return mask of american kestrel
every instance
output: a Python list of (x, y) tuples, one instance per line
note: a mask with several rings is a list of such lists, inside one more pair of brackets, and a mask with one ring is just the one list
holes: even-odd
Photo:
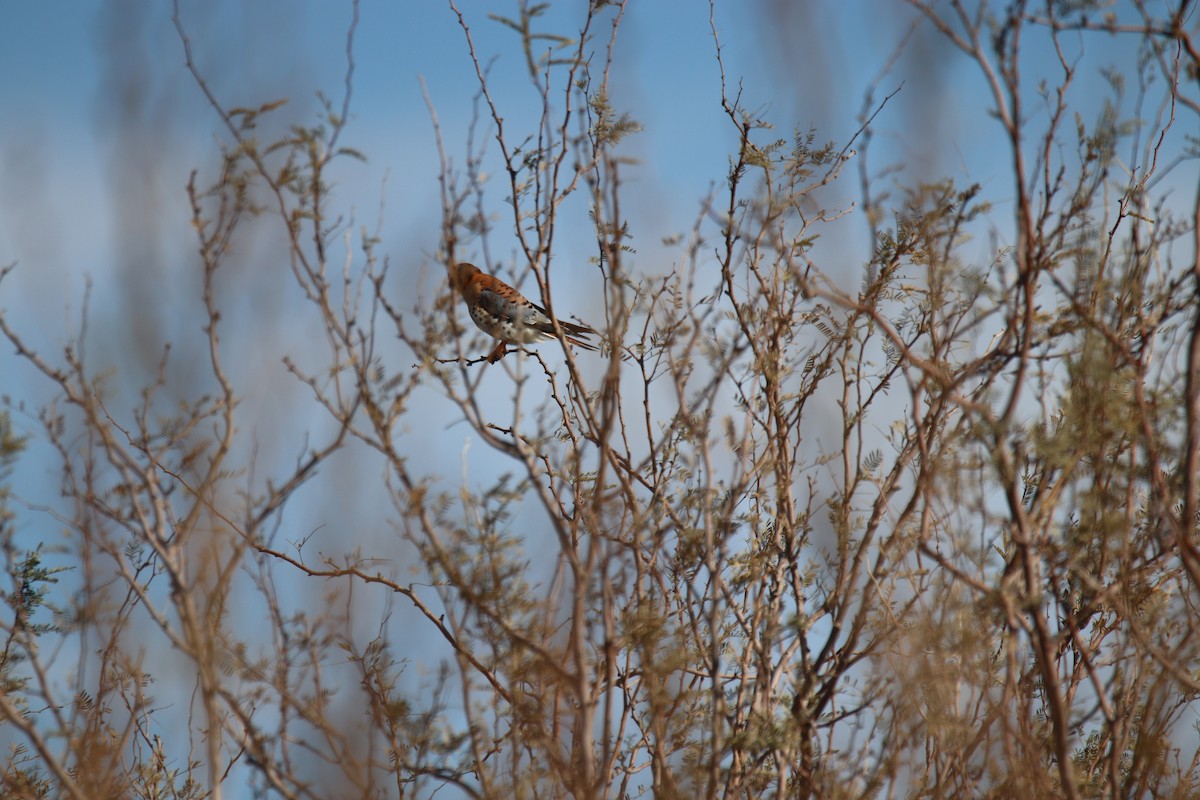
[[(527, 299), (511, 286), (471, 264), (463, 262), (456, 265), (451, 272), (451, 283), (463, 296), (472, 319), (479, 329), (500, 341), (487, 358), (488, 363), (494, 363), (505, 355), (509, 344), (517, 345), (538, 343), (555, 339), (553, 323), (547, 311)], [(598, 347), (580, 338), (599, 334), (592, 328), (559, 320), (559, 325), (567, 342), (589, 351), (596, 351)]]

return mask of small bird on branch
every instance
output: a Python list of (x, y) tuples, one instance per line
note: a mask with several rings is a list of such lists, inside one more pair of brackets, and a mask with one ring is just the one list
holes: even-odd
[[(451, 285), (462, 295), (472, 319), (478, 328), (500, 341), (487, 357), (488, 363), (494, 363), (506, 354), (508, 345), (523, 345), (555, 340), (554, 323), (546, 310), (528, 300), (515, 289), (499, 279), (482, 271), (472, 264), (463, 262), (456, 265), (451, 272)], [(598, 336), (597, 332), (589, 327), (559, 320), (558, 324), (566, 341), (585, 350), (595, 352), (599, 348), (581, 337)]]

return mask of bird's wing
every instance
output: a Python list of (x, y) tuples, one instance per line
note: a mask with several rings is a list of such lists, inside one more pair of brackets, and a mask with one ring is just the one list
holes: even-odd
[[(526, 302), (533, 311), (537, 321), (526, 320), (528, 324), (533, 325), (553, 336), (553, 327), (549, 313), (543, 308), (526, 300)], [(559, 319), (559, 325), (565, 333), (580, 336), (598, 335), (596, 331), (590, 327), (569, 322)]]
[[(503, 286), (501, 292), (482, 288), (477, 297), (477, 304), (491, 315), (508, 322), (532, 327), (550, 337), (554, 337), (554, 327), (548, 312), (543, 308), (531, 302), (507, 286)], [(559, 324), (565, 334), (577, 336), (597, 335), (596, 331), (589, 327), (559, 320)]]
[(483, 310), (502, 321), (529, 326), (552, 333), (552, 326), (549, 318), (543, 310), (527, 301), (523, 302), (518, 302), (490, 289), (482, 289), (477, 296), (477, 303)]

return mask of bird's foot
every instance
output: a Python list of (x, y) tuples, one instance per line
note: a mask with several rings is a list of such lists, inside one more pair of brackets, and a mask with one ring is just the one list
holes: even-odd
[(489, 364), (493, 364), (500, 360), (507, 352), (507, 346), (506, 342), (500, 341), (487, 357), (486, 359)]

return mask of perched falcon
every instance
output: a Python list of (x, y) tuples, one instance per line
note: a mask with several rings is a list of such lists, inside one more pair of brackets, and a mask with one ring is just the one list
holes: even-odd
[[(500, 341), (487, 358), (488, 363), (494, 363), (505, 355), (508, 344), (521, 345), (549, 341), (555, 338), (553, 323), (547, 311), (527, 299), (515, 289), (499, 279), (482, 271), (474, 265), (464, 262), (456, 265), (451, 274), (452, 285), (462, 294), (472, 319), (479, 328)], [(579, 337), (598, 335), (593, 328), (558, 320), (566, 341), (588, 351), (596, 351), (598, 347)]]

